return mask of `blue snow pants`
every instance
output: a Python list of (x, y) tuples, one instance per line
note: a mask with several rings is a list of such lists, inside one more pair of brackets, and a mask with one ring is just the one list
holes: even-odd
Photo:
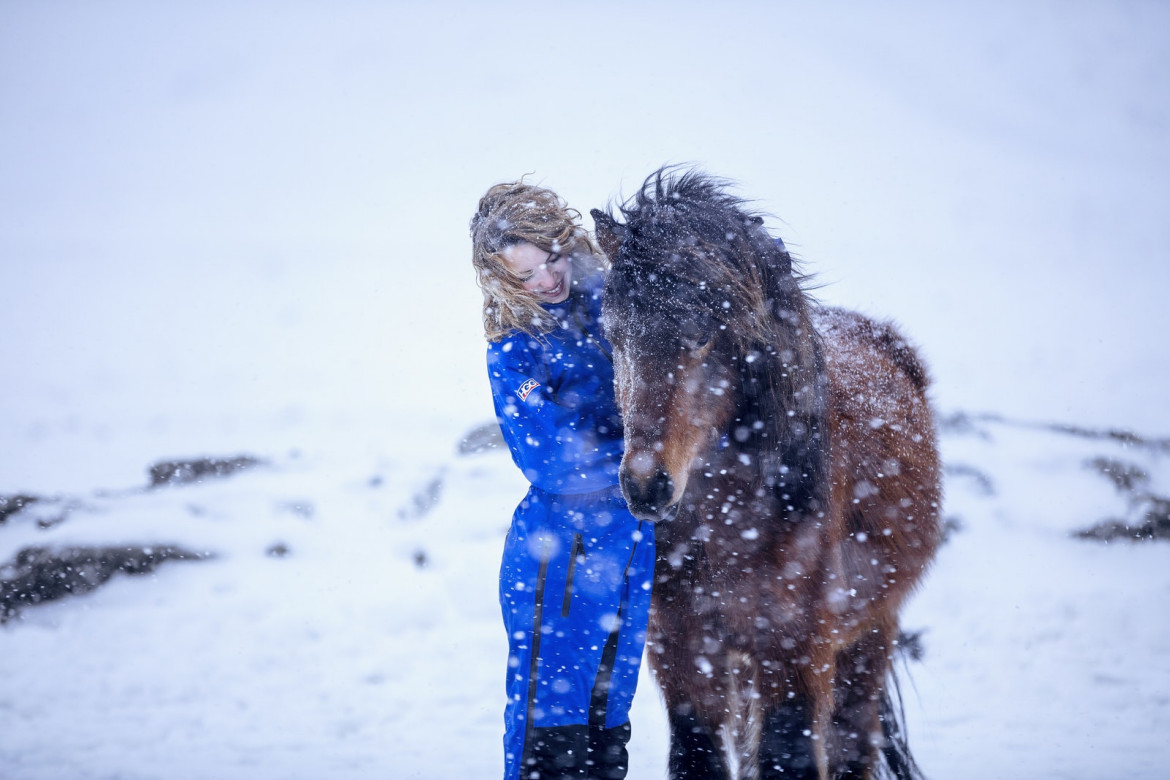
[(550, 494), (533, 486), (516, 510), (505, 545), (500, 576), (500, 600), (509, 642), (505, 744), (505, 780), (625, 777), (629, 714), (646, 638), (655, 557), (653, 525), (631, 516), (617, 486), (603, 491), (578, 495)]

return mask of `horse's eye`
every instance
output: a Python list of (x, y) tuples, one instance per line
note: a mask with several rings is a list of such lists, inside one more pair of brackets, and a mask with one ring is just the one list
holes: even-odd
[(684, 346), (691, 351), (698, 351), (707, 346), (711, 339), (711, 334), (708, 332), (698, 332), (693, 335), (684, 336), (682, 340)]

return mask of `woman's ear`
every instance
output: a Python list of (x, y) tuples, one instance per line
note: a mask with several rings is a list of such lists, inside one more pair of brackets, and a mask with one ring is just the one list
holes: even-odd
[(595, 228), (595, 235), (599, 245), (611, 262), (616, 262), (619, 246), (628, 236), (628, 230), (625, 226), (618, 223), (608, 214), (597, 209), (590, 209), (590, 215), (594, 218)]

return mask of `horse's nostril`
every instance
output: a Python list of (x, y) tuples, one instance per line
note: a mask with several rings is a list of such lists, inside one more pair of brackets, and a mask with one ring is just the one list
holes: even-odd
[(632, 513), (642, 519), (652, 519), (662, 516), (669, 506), (674, 492), (674, 484), (670, 474), (658, 467), (648, 478), (629, 469), (621, 469), (620, 480), (622, 489)]
[(663, 470), (659, 469), (651, 481), (651, 486), (649, 491), (654, 498), (654, 502), (660, 511), (664, 510), (669, 503), (673, 495), (673, 481), (668, 473)]

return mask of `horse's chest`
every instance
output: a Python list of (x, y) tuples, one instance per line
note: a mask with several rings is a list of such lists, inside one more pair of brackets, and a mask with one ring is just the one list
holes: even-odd
[(744, 583), (751, 583), (773, 565), (776, 539), (767, 504), (740, 491), (717, 491), (713, 490), (692, 501), (685, 501), (686, 505), (674, 520), (659, 524), (655, 530), (663, 575), (686, 581), (697, 580), (709, 583), (724, 592), (743, 590)]
[(762, 612), (784, 615), (787, 622), (802, 617), (810, 594), (809, 577), (817, 570), (820, 558), (819, 531), (804, 524), (793, 525), (774, 492), (737, 479), (731, 471), (714, 468), (690, 484), (677, 518), (657, 525), (656, 540), (659, 550), (659, 581), (672, 602), (698, 612), (715, 611), (723, 613), (730, 629), (738, 616), (749, 623), (735, 630), (748, 630)]
[(686, 536), (712, 547), (716, 557), (733, 559), (754, 555), (769, 542), (769, 529), (774, 528), (780, 508), (770, 493), (747, 480), (740, 479), (729, 469), (712, 466), (712, 471), (693, 481), (684, 500), (688, 517), (682, 525)]

